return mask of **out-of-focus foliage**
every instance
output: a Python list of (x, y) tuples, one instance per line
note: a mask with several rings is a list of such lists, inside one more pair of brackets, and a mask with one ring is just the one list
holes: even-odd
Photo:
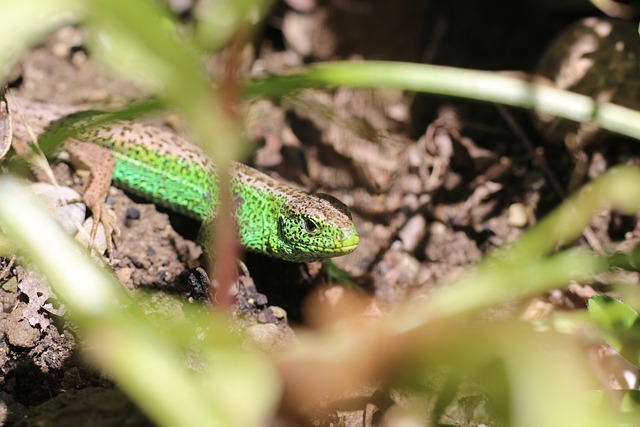
[[(288, 408), (312, 412), (315, 402), (359, 383), (401, 384), (423, 392), (430, 387), (429, 376), (441, 366), (457, 375), (482, 378), (488, 365), (500, 378), (488, 382), (498, 418), (513, 426), (615, 425), (619, 418), (608, 404), (590, 405), (588, 392), (597, 387), (580, 342), (550, 327), (541, 333), (535, 325), (515, 321), (466, 323), (462, 321), (484, 309), (565, 285), (572, 280), (590, 280), (610, 267), (610, 261), (591, 252), (570, 250), (554, 253), (554, 249), (575, 239), (596, 213), (611, 206), (631, 214), (640, 210), (640, 170), (621, 167), (609, 173), (566, 202), (513, 245), (490, 256), (456, 282), (444, 284), (427, 297), (402, 306), (375, 321), (366, 322), (357, 317), (341, 319), (315, 331), (300, 331), (300, 342), (285, 354), (271, 357), (243, 348), (240, 338), (228, 332), (227, 318), (214, 314), (191, 313), (185, 322), (153, 324), (136, 310), (136, 305), (121, 289), (119, 284), (74, 246), (8, 176), (0, 180), (0, 223), (15, 246), (46, 275), (57, 293), (65, 300), (91, 351), (89, 355), (160, 425), (250, 426), (268, 424), (283, 394)], [(5, 0), (0, 3), (0, 75), (5, 76), (10, 63), (26, 49), (63, 24), (83, 24), (93, 33), (92, 53), (111, 68), (146, 85), (165, 103), (183, 114), (198, 140), (222, 164), (238, 154), (242, 145), (238, 123), (225, 113), (225, 101), (200, 66), (199, 49), (219, 47), (238, 31), (248, 31), (266, 9), (264, 2), (214, 1), (193, 34), (178, 31), (178, 25), (157, 2), (120, 0), (51, 0), (41, 1)], [(319, 64), (297, 74), (247, 82), (245, 97), (280, 95), (305, 87), (335, 85), (389, 87), (451, 95), (530, 108), (578, 120), (594, 119), (605, 128), (640, 137), (639, 113), (611, 105), (598, 106), (587, 97), (535, 86), (517, 79), (491, 73), (412, 64), (363, 62)], [(590, 308), (595, 323), (606, 328), (609, 338), (635, 330), (636, 313), (605, 298), (592, 300)], [(440, 395), (434, 405), (437, 413), (455, 398)], [(435, 382), (456, 385), (458, 381), (437, 373)], [(622, 348), (627, 336), (621, 337), (615, 347)], [(592, 327), (584, 316), (579, 326)]]

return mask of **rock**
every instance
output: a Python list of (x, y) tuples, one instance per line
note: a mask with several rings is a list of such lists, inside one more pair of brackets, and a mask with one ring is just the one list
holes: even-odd
[(410, 252), (414, 251), (419, 243), (424, 238), (426, 230), (426, 220), (423, 215), (418, 214), (408, 220), (404, 227), (400, 230), (398, 236), (402, 244), (403, 250)]
[(0, 426), (4, 425), (7, 419), (9, 414), (9, 410), (5, 402), (1, 400), (0, 401)]
[(314, 11), (317, 7), (317, 0), (285, 0), (287, 5), (298, 12), (307, 13)]
[(81, 243), (85, 247), (91, 246), (97, 253), (102, 254), (106, 253), (107, 247), (107, 243), (105, 230), (103, 224), (98, 224), (96, 234), (94, 240), (90, 244), (89, 240), (91, 236), (91, 231), (93, 227), (94, 221), (92, 216), (86, 220), (83, 224), (84, 232), (78, 232), (75, 237), (77, 241)]
[(311, 55), (313, 51), (313, 46), (311, 36), (315, 24), (316, 24), (317, 19), (313, 16), (290, 11), (285, 14), (282, 29), (285, 39), (292, 50), (304, 57)]
[(507, 221), (509, 225), (520, 228), (524, 228), (528, 224), (529, 216), (527, 211), (527, 207), (521, 203), (515, 203), (510, 205), (508, 211), (508, 216)]
[(81, 195), (77, 192), (69, 187), (59, 186), (57, 189), (54, 185), (46, 183), (34, 183), (29, 186), (31, 193), (36, 195), (48, 205), (52, 213), (56, 219), (62, 226), (67, 234), (74, 235), (77, 231), (78, 225), (82, 224), (86, 216), (86, 206), (80, 202), (71, 204), (63, 205), (60, 201), (61, 196), (64, 200), (81, 200)]
[(282, 308), (277, 306), (270, 306), (269, 308), (275, 317), (277, 319), (281, 320), (286, 319), (287, 315), (286, 311)]
[[(570, 26), (556, 37), (543, 53), (536, 69), (536, 73), (543, 81), (558, 88), (589, 96), (599, 103), (610, 102), (638, 110), (640, 106), (640, 99), (637, 95), (640, 91), (640, 69), (638, 65), (640, 46), (638, 35), (637, 24), (616, 19), (591, 17), (581, 20)], [(601, 142), (609, 133), (601, 130), (592, 122), (577, 123), (546, 114), (538, 113), (534, 119), (539, 132), (549, 143), (564, 144), (577, 148), (591, 146)]]
[(34, 347), (41, 334), (39, 328), (31, 326), (28, 320), (23, 317), (24, 304), (21, 304), (6, 317), (4, 324), (4, 331), (8, 340), (11, 345), (20, 347), (29, 348)]
[(263, 350), (268, 351), (276, 345), (280, 336), (277, 325), (270, 323), (265, 324), (257, 324), (247, 328), (247, 333), (249, 337), (255, 344), (259, 348)]

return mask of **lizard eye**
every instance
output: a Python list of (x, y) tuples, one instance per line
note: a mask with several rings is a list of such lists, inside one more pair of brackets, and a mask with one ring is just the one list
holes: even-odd
[(313, 220), (309, 219), (303, 219), (302, 226), (305, 231), (311, 234), (313, 234), (317, 231), (318, 227), (318, 226)]

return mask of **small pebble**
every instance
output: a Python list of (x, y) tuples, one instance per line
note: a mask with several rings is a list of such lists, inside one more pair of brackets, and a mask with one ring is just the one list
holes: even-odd
[(440, 236), (444, 235), (447, 231), (447, 229), (446, 225), (441, 222), (437, 221), (436, 221), (431, 224), (430, 229), (430, 234), (433, 236)]
[(84, 65), (88, 60), (89, 59), (87, 53), (84, 49), (80, 48), (72, 48), (70, 52), (71, 57), (70, 60), (73, 65), (78, 68)]
[(85, 232), (78, 232), (74, 238), (79, 242), (85, 247), (91, 246), (97, 253), (102, 254), (106, 253), (107, 247), (107, 242), (104, 228), (103, 224), (98, 224), (96, 233), (95, 238), (91, 245), (89, 245), (89, 241), (94, 221), (92, 216), (83, 223), (83, 228)]
[(314, 11), (317, 7), (317, 0), (285, 0), (289, 7), (299, 12), (308, 13)]
[(84, 34), (80, 28), (73, 26), (67, 26), (59, 29), (53, 36), (53, 43), (51, 46), (51, 51), (56, 58), (69, 59), (72, 64), (79, 67), (85, 63), (87, 59), (87, 55), (83, 48), (84, 42)]
[(536, 298), (528, 304), (528, 305), (520, 316), (520, 319), (525, 321), (530, 322), (537, 319), (541, 319), (549, 315), (554, 310), (554, 305), (550, 303), (539, 298)]
[(413, 252), (424, 236), (426, 228), (426, 219), (421, 215), (416, 215), (411, 218), (399, 232), (399, 238), (402, 242), (404, 251)]
[(268, 351), (274, 347), (278, 343), (279, 335), (278, 327), (272, 323), (268, 323), (266, 324), (256, 324), (247, 328), (247, 333), (250, 339), (261, 349)]
[(266, 308), (262, 310), (257, 314), (256, 319), (259, 323), (275, 323), (277, 320), (271, 311), (267, 308)]
[(144, 266), (142, 262), (137, 258), (133, 256), (129, 256), (129, 259), (134, 266), (135, 267), (139, 269), (143, 268)]
[(0, 426), (6, 425), (5, 423), (10, 413), (10, 412), (6, 403), (2, 401), (0, 401)]
[(116, 275), (121, 283), (123, 283), (127, 284), (131, 280), (133, 273), (133, 269), (129, 268), (121, 268), (117, 270), (116, 271)]
[(322, 295), (329, 306), (333, 307), (337, 307), (339, 303), (343, 300), (346, 292), (345, 288), (342, 286), (332, 286), (325, 289)]
[(281, 320), (286, 319), (287, 315), (286, 311), (282, 308), (277, 306), (270, 306), (269, 308), (270, 310), (277, 319)]
[(19, 347), (30, 348), (34, 347), (41, 334), (39, 328), (31, 326), (28, 321), (28, 320), (23, 317), (23, 310), (19, 306), (17, 309), (10, 313), (5, 322), (5, 331), (6, 337), (10, 344)]
[(161, 284), (165, 284), (170, 283), (173, 278), (173, 276), (170, 272), (166, 271), (161, 271), (156, 275), (157, 281), (157, 282)]
[(87, 101), (96, 102), (104, 102), (110, 99), (111, 93), (103, 89), (93, 89), (91, 90), (87, 90), (87, 92), (85, 92), (85, 97)]
[(282, 27), (282, 31), (286, 41), (290, 48), (301, 56), (309, 56), (313, 51), (313, 44), (310, 36), (313, 32), (313, 27), (315, 24), (315, 16), (302, 14), (290, 11), (285, 14)]
[(1, 289), (6, 292), (11, 293), (16, 293), (18, 290), (18, 283), (17, 278), (16, 276), (12, 276), (11, 278), (1, 285), (0, 289)]
[(56, 43), (52, 46), (51, 50), (54, 55), (55, 56), (59, 58), (64, 58), (68, 56), (69, 50), (68, 46), (63, 43)]
[(263, 307), (267, 305), (268, 303), (267, 297), (263, 294), (257, 293), (256, 295), (255, 293), (254, 303), (256, 306)]
[(126, 209), (125, 217), (128, 219), (136, 220), (140, 218), (140, 210), (135, 207), (131, 206)]
[(514, 227), (523, 228), (527, 226), (528, 222), (528, 216), (527, 209), (525, 205), (521, 203), (515, 203), (510, 205), (508, 211), (508, 216), (507, 221), (509, 225)]
[(36, 195), (42, 199), (50, 208), (56, 219), (62, 226), (67, 234), (74, 235), (77, 231), (77, 226), (85, 220), (86, 214), (86, 206), (82, 203), (74, 203), (63, 206), (60, 201), (60, 196), (66, 200), (80, 200), (81, 196), (78, 192), (68, 187), (60, 186), (58, 191), (54, 185), (46, 183), (34, 183), (29, 186), (31, 193)]

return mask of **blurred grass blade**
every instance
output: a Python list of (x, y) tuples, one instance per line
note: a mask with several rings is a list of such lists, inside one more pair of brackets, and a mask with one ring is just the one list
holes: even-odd
[(401, 332), (424, 326), (434, 319), (464, 314), (508, 301), (563, 286), (571, 280), (587, 280), (604, 271), (609, 267), (607, 260), (592, 253), (584, 251), (566, 251), (548, 257), (551, 251), (576, 239), (595, 215), (605, 209), (616, 208), (630, 214), (640, 210), (640, 189), (636, 183), (640, 181), (640, 169), (627, 166), (621, 166), (612, 169), (584, 187), (536, 225), (524, 233), (520, 239), (507, 248), (498, 250), (487, 256), (470, 272), (452, 284), (439, 287), (418, 307), (403, 310), (398, 314), (394, 328)]
[(278, 97), (308, 87), (346, 86), (355, 87), (391, 88), (471, 99), (486, 102), (493, 102), (530, 109), (581, 122), (593, 122), (606, 129), (640, 139), (640, 112), (609, 103), (599, 103), (587, 96), (565, 91), (544, 85), (540, 85), (508, 73), (502, 73), (423, 64), (378, 61), (348, 62), (336, 62), (318, 63), (299, 73), (257, 79), (247, 85), (245, 93), (250, 96), (265, 97)]
[(595, 295), (589, 299), (588, 307), (591, 318), (601, 327), (611, 331), (627, 331), (638, 325), (638, 314), (633, 309), (622, 302), (612, 297), (605, 295)]
[(637, 366), (640, 366), (640, 319), (636, 311), (621, 301), (606, 295), (596, 295), (589, 299), (588, 306), (588, 310), (591, 318), (598, 327), (603, 331), (606, 342), (628, 360)]
[[(624, 390), (623, 392), (624, 394), (620, 402), (620, 408), (621, 412), (628, 413), (634, 413), (637, 417), (640, 412), (640, 391), (636, 390)], [(634, 420), (637, 421), (637, 418)]]
[[(133, 103), (121, 109), (113, 111), (99, 111), (91, 110), (81, 111), (62, 118), (46, 128), (44, 132), (37, 137), (38, 145), (43, 153), (47, 156), (52, 155), (58, 147), (66, 141), (80, 136), (85, 132), (97, 127), (104, 126), (110, 123), (122, 120), (134, 120), (139, 117), (158, 111), (164, 107), (164, 104), (157, 99), (150, 98), (145, 100)], [(19, 120), (22, 118), (18, 117), (12, 120)]]
[[(172, 327), (149, 323), (138, 311), (133, 302), (114, 278), (89, 260), (78, 245), (65, 235), (56, 222), (28, 196), (28, 191), (13, 178), (6, 176), (0, 178), (0, 224), (10, 238), (49, 280), (53, 288), (69, 307), (74, 320), (80, 327), (87, 342), (88, 354), (113, 376), (121, 387), (161, 426), (227, 426), (264, 425), (271, 413), (279, 396), (279, 388), (274, 368), (259, 354), (240, 349), (240, 344), (228, 341), (224, 346), (208, 349), (218, 355), (215, 361), (225, 360), (228, 365), (202, 366), (204, 373), (200, 375), (186, 367), (181, 341), (171, 334)], [(238, 396), (253, 396), (252, 401), (243, 400), (243, 407), (238, 409)], [(216, 399), (212, 399), (208, 383), (216, 385)], [(226, 374), (215, 380), (206, 375), (215, 375), (222, 369)], [(224, 391), (232, 388), (236, 391), (232, 396), (225, 396)], [(121, 306), (129, 306), (127, 311), (122, 311)], [(196, 336), (195, 331), (191, 331), (188, 336)]]
[(281, 380), (276, 369), (270, 360), (260, 352), (250, 350), (237, 346), (233, 348), (217, 348), (209, 347), (203, 351), (203, 359), (206, 363), (206, 370), (203, 375), (204, 381), (202, 391), (211, 406), (220, 406), (223, 402), (227, 417), (234, 426), (260, 426), (269, 425), (268, 420), (274, 415), (277, 405), (281, 398), (282, 388)]
[(71, 306), (78, 317), (108, 315), (113, 308), (113, 301), (117, 299), (126, 300), (126, 295), (103, 270), (90, 263), (80, 247), (67, 236), (62, 229), (50, 216), (29, 197), (29, 191), (8, 175), (0, 178), (0, 225), (22, 253), (38, 265), (39, 269), (48, 277), (60, 296)]
[[(584, 349), (575, 341), (567, 339), (564, 335), (553, 332), (542, 333), (534, 332), (525, 325), (513, 323), (510, 330), (496, 330), (495, 345), (502, 354), (507, 367), (512, 390), (510, 395), (513, 415), (510, 425), (521, 427), (557, 427), (574, 426), (589, 427), (613, 426), (616, 415), (611, 405), (604, 402), (600, 406), (592, 405), (590, 391), (600, 386), (592, 377)], [(484, 345), (493, 345), (493, 341)]]
[(1, 0), (0, 5), (0, 16), (2, 20), (0, 26), (0, 84), (5, 81), (10, 68), (19, 56), (23, 52), (29, 47), (39, 42), (42, 38), (56, 29), (64, 25), (78, 22), (84, 14), (83, 2), (78, 0)]
[(628, 253), (620, 252), (616, 252), (608, 256), (608, 262), (610, 266), (632, 271), (640, 271), (640, 244), (634, 247), (632, 251)]
[[(136, 77), (142, 83), (155, 90), (160, 98), (176, 110), (186, 119), (194, 137), (194, 142), (202, 146), (207, 154), (214, 159), (220, 171), (226, 171), (228, 162), (241, 157), (246, 148), (234, 110), (236, 101), (235, 94), (222, 98), (203, 69), (192, 40), (177, 31), (175, 20), (167, 14), (158, 2), (118, 0), (94, 0), (88, 3), (88, 24), (95, 34), (94, 44), (102, 60), (127, 77)], [(223, 212), (230, 205), (224, 189), (220, 194), (220, 208)], [(226, 189), (227, 175), (220, 172), (220, 187)], [(228, 247), (229, 243), (221, 242), (225, 237), (223, 233), (218, 233), (219, 245)], [(222, 260), (218, 265), (231, 268), (233, 261)], [(232, 257), (232, 252), (219, 250), (222, 255)], [(217, 221), (225, 221), (227, 215), (217, 215)], [(227, 225), (217, 225), (222, 230), (231, 230)], [(227, 280), (220, 286), (228, 286)], [(231, 242), (233, 237), (227, 237)]]
[(271, 0), (221, 0), (216, 1), (206, 1), (198, 3), (196, 14), (197, 21), (196, 23), (195, 42), (201, 49), (216, 50), (222, 48), (224, 43), (237, 32), (254, 28), (260, 23), (274, 1)]
[[(173, 79), (180, 79), (181, 72), (188, 76), (193, 72), (195, 57), (189, 50), (187, 44), (180, 42), (175, 21), (158, 2), (150, 1), (94, 0), (88, 3), (88, 13), (87, 23), (92, 32), (92, 46), (97, 58), (103, 61), (111, 68), (130, 78), (134, 79), (155, 90), (168, 90), (165, 84)], [(191, 84), (203, 83), (200, 79), (191, 80)], [(190, 88), (186, 86), (185, 91), (189, 92)]]
[(157, 2), (118, 0), (94, 0), (88, 3), (88, 24), (94, 35), (93, 46), (99, 59), (128, 78), (136, 78), (139, 82), (156, 91), (159, 96), (187, 119), (195, 137), (195, 142), (203, 146), (223, 170), (227, 162), (240, 156), (245, 148), (236, 119), (223, 111), (222, 101), (202, 68), (200, 60), (191, 40), (177, 31), (175, 21)]

